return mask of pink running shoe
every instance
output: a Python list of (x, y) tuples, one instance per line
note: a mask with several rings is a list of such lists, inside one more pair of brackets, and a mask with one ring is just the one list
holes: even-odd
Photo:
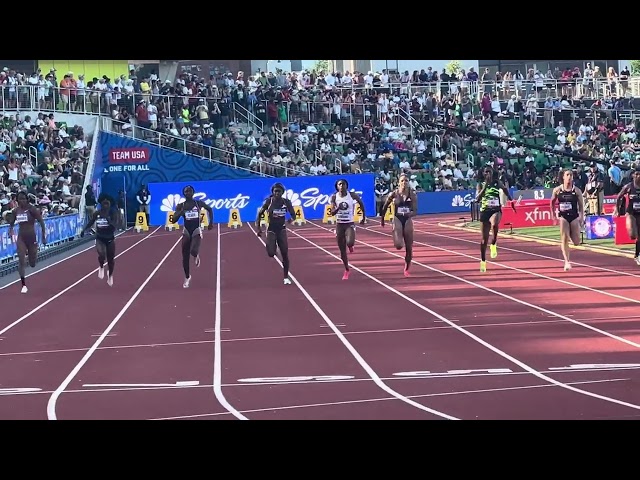
[(409, 277), (411, 276), (408, 270), (406, 268), (404, 271), (404, 275), (405, 277)]
[(350, 253), (353, 253), (354, 251), (354, 246), (349, 246), (348, 248)]
[(349, 278), (350, 271), (346, 270), (348, 271), (345, 271), (343, 275), (342, 280), (348, 280)]

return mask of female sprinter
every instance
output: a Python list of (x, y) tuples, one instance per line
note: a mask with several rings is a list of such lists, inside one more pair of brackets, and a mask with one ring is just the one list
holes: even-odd
[(28, 256), (29, 265), (34, 268), (36, 264), (38, 249), (38, 244), (34, 225), (36, 220), (40, 224), (42, 235), (42, 243), (46, 246), (46, 227), (40, 211), (38, 208), (30, 204), (27, 193), (22, 190), (16, 194), (17, 206), (9, 217), (9, 236), (14, 239), (14, 225), (17, 223), (19, 227), (17, 238), (15, 239), (19, 261), (18, 268), (22, 286), (21, 293), (26, 294), (28, 290), (25, 279), (26, 257)]
[(491, 258), (497, 258), (497, 239), (502, 212), (500, 197), (501, 190), (506, 195), (515, 213), (515, 207), (510, 193), (508, 189), (498, 178), (491, 165), (487, 165), (483, 171), (484, 182), (479, 183), (477, 187), (477, 195), (475, 201), (480, 203), (480, 220), (482, 224), (482, 232), (480, 272), (486, 272), (486, 249), (488, 242), (490, 231), (492, 231)]
[(584, 219), (584, 208), (583, 195), (580, 189), (573, 184), (573, 173), (572, 169), (568, 168), (562, 171), (560, 175), (561, 184), (553, 189), (550, 202), (551, 214), (555, 223), (556, 215), (556, 203), (558, 203), (558, 213), (557, 217), (560, 223), (561, 243), (561, 248), (565, 263), (564, 270), (567, 271), (571, 269), (569, 240), (576, 246), (580, 244), (580, 233)]
[(392, 232), (395, 247), (398, 251), (405, 247), (405, 259), (404, 276), (409, 278), (409, 267), (411, 263), (414, 231), (413, 226), (412, 217), (417, 214), (417, 196), (414, 190), (410, 188), (408, 177), (404, 174), (399, 176), (398, 188), (389, 194), (381, 210), (381, 226), (384, 227), (385, 223), (385, 213), (390, 204), (393, 202), (395, 207), (395, 214), (392, 223), (393, 228)]
[(289, 272), (288, 239), (286, 229), (285, 218), (288, 211), (290, 217), (288, 222), (292, 223), (296, 215), (291, 201), (283, 196), (285, 189), (281, 183), (275, 183), (271, 189), (271, 195), (267, 198), (262, 206), (259, 210), (256, 222), (257, 235), (260, 237), (262, 233), (261, 229), (260, 220), (263, 214), (267, 212), (268, 223), (266, 245), (266, 249), (268, 256), (273, 258), (276, 254), (278, 248), (281, 255), (284, 274), (284, 285), (292, 284), (289, 278)]
[(331, 196), (330, 204), (332, 208), (331, 215), (336, 217), (336, 236), (341, 258), (345, 269), (342, 280), (348, 280), (350, 272), (348, 262), (347, 247), (351, 253), (355, 242), (354, 209), (356, 203), (360, 206), (362, 213), (361, 224), (365, 224), (365, 207), (359, 195), (348, 190), (348, 181), (344, 179), (336, 181), (335, 186), (336, 192)]
[(203, 207), (207, 212), (209, 217), (208, 229), (212, 230), (214, 221), (212, 208), (204, 203), (193, 199), (195, 191), (191, 185), (188, 185), (183, 188), (184, 201), (177, 205), (176, 210), (173, 216), (173, 223), (178, 223), (180, 217), (184, 217), (184, 226), (182, 236), (182, 261), (185, 278), (182, 288), (189, 288), (191, 278), (190, 273), (190, 256), (194, 257), (196, 267), (199, 267), (200, 263), (199, 251), (201, 243), (202, 233), (200, 227), (200, 211)]
[(117, 208), (115, 200), (107, 194), (102, 193), (97, 200), (100, 205), (100, 209), (94, 212), (88, 223), (82, 230), (80, 234), (82, 238), (85, 234), (86, 230), (90, 229), (95, 223), (96, 227), (96, 248), (98, 255), (99, 268), (98, 271), (98, 278), (104, 279), (104, 265), (106, 260), (108, 268), (107, 285), (113, 286), (113, 275), (115, 263), (115, 254), (116, 250), (115, 237), (115, 232), (120, 224), (120, 214)]
[(634, 258), (637, 264), (640, 265), (640, 237), (639, 233), (640, 223), (640, 167), (636, 167), (632, 175), (632, 182), (625, 185), (619, 193), (616, 200), (616, 206), (614, 212), (614, 216), (619, 216), (620, 212), (619, 207), (625, 195), (628, 195), (628, 200), (626, 204), (626, 226), (629, 237), (635, 240), (635, 249)]

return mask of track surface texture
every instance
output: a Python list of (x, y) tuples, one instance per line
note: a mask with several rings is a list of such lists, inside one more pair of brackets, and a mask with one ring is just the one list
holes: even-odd
[(149, 419), (154, 420), (371, 419), (443, 420), (494, 419), (639, 419), (640, 410), (640, 269), (631, 259), (590, 251), (572, 250), (573, 270), (564, 272), (559, 248), (500, 236), (497, 259), (488, 259), (488, 272), (479, 273), (479, 234), (452, 228), (457, 216), (417, 216), (411, 278), (402, 276), (404, 252), (394, 249), (389, 225), (382, 229), (377, 218), (357, 227), (355, 252), (350, 255), (351, 277), (342, 282), (343, 269), (332, 228), (315, 221), (289, 228), (292, 285), (283, 285), (282, 265), (267, 256), (263, 244), (248, 224), (236, 230), (220, 225), (204, 233), (200, 268), (192, 264), (191, 288), (183, 289), (179, 233), (156, 228), (142, 234), (128, 232), (118, 237), (114, 287), (97, 278), (97, 257), (93, 248), (56, 259), (28, 278), (29, 294), (21, 295), (19, 282), (0, 286), (0, 419)]

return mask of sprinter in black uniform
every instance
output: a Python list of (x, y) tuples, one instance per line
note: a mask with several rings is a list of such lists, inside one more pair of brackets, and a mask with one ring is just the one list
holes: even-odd
[(409, 185), (409, 180), (407, 175), (403, 174), (399, 177), (397, 189), (391, 192), (384, 203), (381, 210), (381, 226), (384, 227), (385, 223), (385, 214), (392, 202), (395, 208), (395, 213), (392, 221), (394, 246), (398, 251), (405, 247), (405, 257), (404, 276), (409, 277), (409, 269), (412, 259), (412, 253), (414, 238), (414, 230), (412, 218), (417, 214), (417, 196), (415, 192)]
[(477, 188), (476, 202), (480, 202), (480, 220), (482, 224), (482, 239), (480, 247), (481, 253), (480, 272), (486, 272), (486, 249), (488, 242), (490, 231), (493, 233), (492, 243), (490, 247), (491, 253), (491, 258), (497, 258), (497, 239), (502, 213), (500, 194), (501, 190), (506, 195), (514, 211), (515, 209), (511, 195), (507, 187), (498, 179), (497, 175), (491, 165), (487, 165), (483, 170), (484, 182), (478, 183)]
[(278, 248), (281, 255), (284, 274), (284, 285), (292, 284), (289, 278), (289, 269), (290, 263), (288, 253), (288, 239), (285, 221), (287, 212), (290, 216), (287, 223), (292, 223), (296, 216), (293, 206), (290, 200), (283, 197), (285, 190), (284, 186), (280, 183), (275, 183), (271, 189), (271, 195), (267, 198), (262, 206), (259, 210), (255, 225), (257, 231), (257, 235), (261, 236), (262, 232), (260, 222), (262, 217), (266, 211), (268, 223), (266, 245), (266, 249), (268, 256), (273, 258), (276, 254)]
[[(25, 273), (27, 258), (31, 268), (35, 268), (37, 260), (38, 248), (38, 243), (35, 228), (35, 221), (39, 223), (41, 229), (43, 245), (46, 245), (46, 227), (42, 216), (40, 210), (29, 202), (29, 196), (24, 190), (17, 193), (16, 198), (18, 205), (14, 208), (9, 216), (9, 235), (16, 244), (18, 259), (18, 269), (22, 286), (21, 293), (25, 294), (29, 291), (26, 285)], [(19, 226), (18, 236), (14, 239), (14, 226), (17, 222)]]
[(115, 232), (121, 222), (119, 210), (117, 208), (115, 200), (105, 193), (101, 193), (98, 199), (100, 209), (95, 211), (87, 224), (80, 233), (80, 237), (84, 237), (86, 231), (96, 224), (96, 250), (98, 254), (98, 264), (99, 262), (98, 277), (104, 279), (104, 265), (106, 260), (108, 267), (107, 285), (113, 286), (113, 275), (115, 264), (115, 255), (116, 249), (115, 236)]
[(571, 240), (575, 246), (580, 245), (580, 233), (584, 219), (584, 204), (582, 191), (573, 184), (573, 173), (572, 169), (568, 168), (561, 171), (559, 179), (561, 184), (553, 189), (550, 204), (552, 218), (556, 219), (556, 203), (558, 206), (557, 210), (558, 212), (557, 217), (560, 223), (561, 243), (561, 250), (565, 261), (564, 270), (567, 271), (571, 269), (570, 258), (570, 250), (569, 241)]
[(635, 249), (634, 258), (637, 264), (640, 265), (640, 237), (639, 233), (640, 223), (640, 167), (636, 167), (632, 175), (632, 181), (624, 186), (617, 196), (614, 213), (615, 217), (620, 215), (621, 203), (623, 203), (625, 195), (627, 196), (625, 211), (627, 232), (630, 238), (635, 240)]
[(185, 201), (177, 205), (176, 210), (173, 216), (173, 223), (178, 223), (180, 217), (184, 217), (184, 221), (182, 239), (182, 261), (185, 278), (182, 288), (189, 288), (191, 278), (190, 271), (190, 257), (194, 257), (196, 267), (200, 267), (200, 262), (199, 251), (202, 237), (200, 213), (201, 209), (205, 209), (209, 217), (208, 230), (212, 229), (214, 224), (213, 211), (210, 206), (205, 203), (193, 199), (195, 191), (191, 185), (186, 185), (183, 190)]

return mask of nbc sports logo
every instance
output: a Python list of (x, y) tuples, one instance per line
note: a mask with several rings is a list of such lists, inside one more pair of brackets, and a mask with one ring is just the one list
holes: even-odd
[(460, 195), (455, 195), (452, 200), (452, 204), (451, 202), (452, 207), (463, 207), (465, 203), (464, 198)]

